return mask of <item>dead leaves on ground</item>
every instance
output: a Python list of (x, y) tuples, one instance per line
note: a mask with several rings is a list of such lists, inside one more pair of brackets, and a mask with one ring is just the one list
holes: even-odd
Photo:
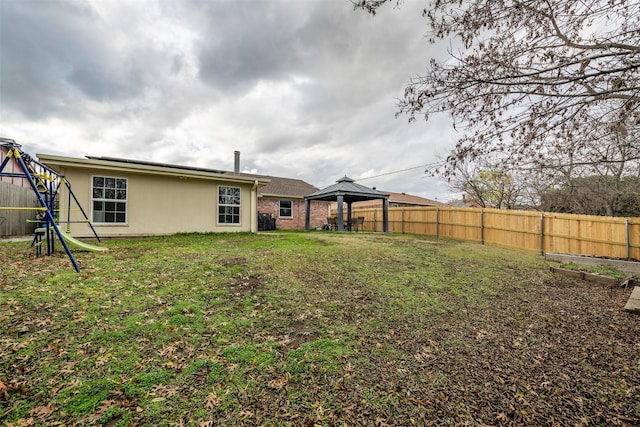
[[(9, 296), (0, 305), (0, 354), (10, 356), (0, 381), (0, 402), (14, 412), (28, 406), (10, 425), (83, 425), (147, 424), (164, 420), (171, 425), (299, 425), (303, 426), (376, 425), (616, 425), (640, 425), (639, 323), (622, 312), (624, 290), (607, 292), (573, 283), (520, 283), (529, 272), (512, 265), (507, 283), (481, 298), (454, 283), (428, 288), (421, 280), (440, 272), (413, 265), (427, 255), (419, 252), (407, 268), (403, 253), (387, 248), (364, 269), (342, 261), (353, 258), (353, 245), (344, 253), (336, 243), (312, 269), (304, 268), (309, 261), (296, 250), (288, 254), (259, 253), (260, 260), (281, 256), (284, 267), (254, 267), (252, 256), (244, 252), (219, 254), (220, 247), (183, 257), (129, 249), (111, 252), (118, 277), (106, 275), (98, 268), (89, 274), (67, 277), (44, 267), (36, 283), (20, 288), (29, 275), (20, 273), (1, 283), (0, 291)], [(102, 398), (79, 415), (72, 413), (67, 403), (84, 389), (91, 378), (105, 378)], [(340, 338), (353, 350), (345, 357), (335, 357), (316, 344)], [(148, 276), (138, 276), (137, 263), (149, 254)], [(224, 354), (231, 348), (251, 348), (246, 356)], [(428, 263), (450, 269), (438, 253)], [(398, 278), (393, 296), (381, 286)], [(395, 256), (392, 270), (381, 263), (390, 255)], [(47, 298), (48, 288), (66, 291)], [(459, 260), (450, 274), (462, 274)], [(445, 243), (429, 249), (440, 252)], [(365, 247), (370, 252), (378, 240)]]

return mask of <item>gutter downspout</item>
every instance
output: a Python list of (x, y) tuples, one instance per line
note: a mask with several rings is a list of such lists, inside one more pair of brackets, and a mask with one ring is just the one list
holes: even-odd
[(258, 180), (254, 180), (254, 183), (251, 189), (251, 214), (250, 216), (251, 220), (250, 227), (250, 231), (253, 233), (257, 232), (257, 226), (258, 222), (257, 215), (257, 196)]

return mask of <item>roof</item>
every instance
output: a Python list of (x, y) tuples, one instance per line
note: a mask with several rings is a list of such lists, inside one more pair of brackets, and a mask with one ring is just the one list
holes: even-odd
[(65, 157), (45, 154), (38, 154), (38, 158), (51, 165), (70, 166), (84, 168), (98, 168), (122, 171), (132, 171), (170, 175), (177, 175), (187, 177), (213, 178), (225, 181), (246, 182), (252, 182), (259, 181), (258, 196), (263, 197), (267, 196), (278, 197), (297, 198), (301, 199), (305, 196), (318, 190), (318, 188), (302, 180), (264, 175), (243, 173), (191, 166), (162, 163), (131, 159), (105, 156), (86, 156), (86, 159)]
[(403, 193), (405, 192), (399, 193), (389, 192), (390, 196), (389, 201), (391, 203), (401, 203), (425, 206), (443, 205), (444, 203), (430, 199), (414, 195)]
[[(429, 199), (418, 196), (405, 193), (389, 192), (385, 192), (389, 194), (389, 204), (399, 204), (419, 206), (434, 206), (443, 205), (444, 203)], [(353, 206), (360, 208), (371, 206), (379, 206), (379, 202), (374, 200), (370, 200), (372, 201), (359, 202)]]
[(296, 179), (267, 176), (260, 176), (269, 179), (270, 181), (267, 185), (258, 189), (258, 197), (266, 197), (271, 196), (276, 197), (303, 198), (307, 195), (318, 191), (318, 188), (302, 180)]
[(354, 202), (375, 199), (388, 199), (389, 194), (358, 184), (352, 179), (346, 176), (335, 182), (337, 183), (306, 196), (305, 199), (310, 200), (319, 200), (332, 201), (337, 200), (337, 196), (342, 196), (345, 202)]
[(483, 207), (481, 203), (475, 200), (471, 199), (467, 199), (463, 197), (464, 198), (460, 199), (452, 200), (445, 204), (449, 205), (447, 206), (458, 207), (462, 207), (481, 208)]
[(124, 163), (137, 165), (152, 166), (177, 169), (217, 173), (223, 174), (227, 172), (226, 171), (204, 168), (196, 167), (179, 165), (163, 163), (159, 163), (139, 160), (120, 158), (104, 156), (86, 156), (87, 159), (108, 161)]
[(109, 157), (99, 157), (87, 156), (87, 158), (75, 158), (44, 154), (37, 154), (40, 161), (50, 167), (72, 167), (84, 169), (100, 169), (112, 171), (142, 173), (156, 175), (173, 176), (177, 176), (185, 178), (206, 179), (226, 182), (259, 184), (263, 186), (269, 183), (269, 180), (263, 177), (242, 175), (238, 175), (218, 170), (186, 166)]

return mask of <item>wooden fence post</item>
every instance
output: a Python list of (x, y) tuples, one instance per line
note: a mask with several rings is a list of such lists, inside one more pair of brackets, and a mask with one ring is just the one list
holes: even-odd
[(540, 228), (540, 255), (544, 255), (544, 213), (541, 213), (540, 216), (539, 226)]
[(436, 212), (435, 227), (435, 231), (436, 239), (440, 238), (439, 237), (439, 208), (436, 207)]
[(484, 210), (482, 207), (480, 211), (481, 231), (481, 244), (483, 244), (485, 243), (484, 238), (484, 230), (485, 232), (484, 223)]
[(405, 232), (405, 211), (404, 206), (401, 211), (402, 214), (401, 219), (401, 233), (404, 234)]
[(630, 254), (631, 249), (630, 244), (630, 223), (629, 219), (626, 219), (625, 223), (626, 245), (626, 258), (629, 259), (631, 258), (631, 252)]

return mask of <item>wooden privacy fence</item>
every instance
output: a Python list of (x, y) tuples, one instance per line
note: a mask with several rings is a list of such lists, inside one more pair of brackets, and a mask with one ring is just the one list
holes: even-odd
[[(624, 218), (513, 210), (445, 207), (407, 207), (405, 208), (389, 208), (389, 232), (428, 235), (500, 245), (547, 253), (564, 253), (590, 256), (640, 260), (640, 217)], [(382, 231), (382, 208), (377, 208), (353, 209), (352, 217), (365, 217), (364, 231)]]
[(36, 210), (1, 209), (9, 207), (35, 207), (39, 206), (36, 196), (31, 188), (26, 188), (0, 181), (0, 237), (33, 234), (36, 224), (34, 223), (28, 223), (27, 220), (32, 220), (36, 218)]

